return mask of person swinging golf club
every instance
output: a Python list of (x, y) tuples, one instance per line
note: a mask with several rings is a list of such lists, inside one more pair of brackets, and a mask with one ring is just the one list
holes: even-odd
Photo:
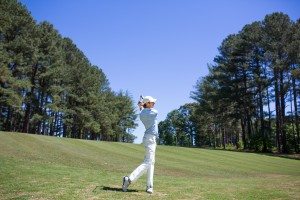
[(144, 125), (146, 130), (143, 138), (143, 142), (145, 149), (145, 155), (143, 163), (136, 168), (129, 176), (124, 176), (123, 179), (122, 191), (126, 192), (129, 185), (134, 182), (147, 171), (147, 181), (146, 192), (152, 194), (153, 192), (153, 183), (154, 169), (155, 157), (156, 143), (156, 139), (158, 135), (158, 128), (157, 119), (158, 111), (154, 109), (155, 101), (157, 100), (150, 96), (141, 97), (141, 98), (138, 104), (140, 111), (140, 119)]

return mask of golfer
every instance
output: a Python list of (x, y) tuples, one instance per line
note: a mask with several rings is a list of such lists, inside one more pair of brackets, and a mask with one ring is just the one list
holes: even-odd
[(125, 193), (129, 185), (134, 182), (142, 175), (147, 171), (147, 181), (146, 192), (152, 194), (153, 192), (153, 181), (154, 169), (155, 157), (156, 143), (156, 139), (158, 135), (158, 130), (157, 117), (158, 111), (153, 108), (156, 101), (157, 100), (150, 96), (145, 96), (138, 104), (141, 111), (140, 114), (140, 118), (146, 129), (143, 139), (143, 143), (145, 148), (145, 155), (143, 163), (140, 165), (128, 176), (123, 177), (123, 183), (122, 188)]

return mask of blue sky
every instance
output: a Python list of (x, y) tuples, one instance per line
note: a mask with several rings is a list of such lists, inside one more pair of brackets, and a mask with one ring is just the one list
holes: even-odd
[[(20, 0), (30, 11), (37, 22), (48, 21), (52, 23), (62, 36), (71, 38), (74, 42), (86, 55), (92, 64), (99, 66), (107, 76), (113, 90), (117, 91), (121, 90), (128, 91), (134, 99), (138, 100), (140, 94), (153, 96), (158, 99), (156, 106), (159, 112), (159, 121), (164, 120), (168, 112), (186, 103), (191, 102), (190, 93), (199, 78), (208, 74), (207, 64), (212, 62), (214, 57), (218, 52), (217, 48), (227, 35), (240, 31), (243, 26), (254, 21), (261, 20), (268, 14), (279, 11), (288, 14), (292, 20), (300, 19), (300, 1), (296, 0), (172, 0), (50, 0)], [(133, 133), (138, 137), (135, 142), (140, 143), (142, 139), (144, 128), (138, 120), (139, 127)]]

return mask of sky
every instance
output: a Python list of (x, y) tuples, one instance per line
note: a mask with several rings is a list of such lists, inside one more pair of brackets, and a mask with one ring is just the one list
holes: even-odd
[[(111, 88), (115, 91), (128, 91), (137, 104), (140, 95), (150, 95), (158, 99), (155, 107), (159, 112), (158, 121), (164, 120), (169, 112), (187, 103), (194, 102), (189, 96), (197, 81), (208, 74), (207, 65), (213, 63), (213, 59), (218, 53), (218, 48), (223, 40), (230, 34), (238, 33), (246, 24), (262, 20), (268, 14), (275, 12), (282, 12), (289, 15), (294, 21), (300, 18), (300, 0), (294, 0), (42, 0), (20, 0), (27, 7), (37, 22), (50, 21), (63, 37), (69, 37), (86, 56), (92, 64), (101, 68), (109, 80)], [(137, 136), (135, 143), (141, 143), (144, 131), (142, 123), (137, 119), (138, 126), (132, 133)]]

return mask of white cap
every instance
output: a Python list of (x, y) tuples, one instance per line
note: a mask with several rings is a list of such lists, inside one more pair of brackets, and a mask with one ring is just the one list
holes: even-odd
[(154, 98), (150, 96), (146, 96), (144, 97), (143, 98), (143, 103), (151, 102), (155, 102), (154, 103), (158, 100), (156, 99), (154, 99)]

